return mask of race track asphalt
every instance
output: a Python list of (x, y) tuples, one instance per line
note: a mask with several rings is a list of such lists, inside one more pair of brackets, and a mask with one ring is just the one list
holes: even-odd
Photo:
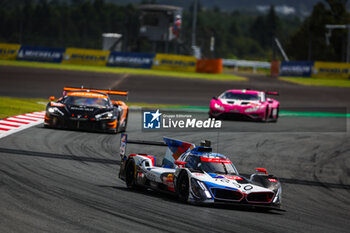
[[(282, 179), (283, 195), (283, 211), (269, 211), (233, 206), (225, 207), (188, 205), (180, 203), (173, 197), (151, 191), (142, 192), (130, 191), (117, 177), (119, 169), (119, 134), (115, 135), (80, 131), (47, 129), (39, 125), (0, 139), (0, 232), (350, 232), (350, 150), (349, 119), (343, 131), (329, 132), (326, 127), (318, 132), (311, 131), (306, 125), (300, 131), (292, 132), (288, 126), (292, 126), (300, 118), (282, 117), (279, 122), (266, 124), (252, 123), (250, 127), (255, 127), (257, 132), (245, 132), (247, 122), (227, 122), (234, 125), (236, 132), (201, 131), (197, 132), (141, 132), (141, 112), (131, 111), (127, 131), (129, 138), (160, 141), (164, 135), (196, 143), (204, 139), (212, 140), (214, 150), (229, 156), (241, 173), (251, 174), (255, 167), (265, 167), (271, 173)], [(211, 96), (232, 86), (237, 87), (249, 86), (261, 89), (270, 88), (282, 92), (278, 99), (286, 106), (320, 106), (337, 101), (336, 106), (349, 107), (349, 96), (346, 88), (304, 87), (262, 77), (253, 77), (246, 83), (227, 82), (221, 83), (206, 81), (153, 77), (141, 77), (91, 73), (0, 67), (0, 96), (39, 97), (46, 98), (51, 95), (60, 96), (63, 85), (79, 85), (83, 82), (98, 88), (108, 88), (116, 85), (118, 89), (127, 88), (130, 92), (130, 101), (135, 102), (178, 104), (188, 104), (206, 106)], [(128, 145), (128, 153), (141, 152), (155, 154), (160, 161), (164, 148)], [(284, 129), (279, 132), (263, 132), (265, 127)], [(323, 124), (331, 124), (333, 118), (327, 123), (321, 122), (325, 119), (313, 118)]]
[(141, 103), (168, 104), (203, 106), (208, 106), (210, 100), (213, 96), (217, 96), (227, 89), (244, 88), (248, 88), (260, 90), (272, 90), (279, 91), (280, 96), (276, 97), (281, 103), (281, 108), (290, 107), (350, 107), (350, 101), (349, 88), (312, 87), (308, 86), (303, 86), (274, 79), (260, 75), (245, 74), (250, 79), (246, 82), (228, 81), (214, 81), (206, 80), (151, 76), (142, 76), (123, 74), (100, 73), (44, 69), (0, 66), (0, 96), (48, 98), (54, 96), (58, 97), (62, 95), (62, 90), (64, 86), (86, 87), (125, 90), (129, 91), (129, 101)]

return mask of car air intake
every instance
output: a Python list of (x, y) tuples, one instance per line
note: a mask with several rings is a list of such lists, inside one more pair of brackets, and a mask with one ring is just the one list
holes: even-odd
[(251, 102), (241, 102), (241, 105), (247, 105)]
[(246, 198), (248, 202), (257, 203), (270, 203), (272, 200), (274, 196), (274, 193), (272, 192), (256, 192), (248, 194)]
[(212, 188), (211, 191), (215, 199), (221, 200), (234, 201), (238, 201), (242, 200), (243, 196), (243, 195), (241, 192), (227, 189), (216, 188)]
[(232, 101), (227, 101), (228, 104), (234, 104), (236, 102)]

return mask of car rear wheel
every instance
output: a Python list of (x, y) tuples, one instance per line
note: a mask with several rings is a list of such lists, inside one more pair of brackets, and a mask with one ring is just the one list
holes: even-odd
[(136, 188), (135, 179), (136, 169), (136, 165), (133, 159), (131, 159), (127, 162), (125, 172), (125, 178), (126, 184), (128, 188)]
[[(279, 113), (279, 107), (277, 107), (276, 112), (277, 110), (275, 118), (273, 118), (272, 122), (276, 123), (278, 121)], [(272, 117), (273, 117), (273, 116), (272, 115)]]
[(262, 121), (264, 122), (268, 122), (269, 118), (269, 109), (270, 108), (266, 107), (264, 119), (263, 117)]
[(115, 130), (115, 134), (119, 133), (117, 132), (122, 132), (120, 128), (120, 116), (118, 116), (117, 120), (117, 124)]
[(214, 115), (213, 116), (209, 110), (208, 117), (210, 118), (212, 118), (216, 119), (216, 117)]
[(126, 117), (123, 123), (122, 130), (121, 128), (120, 132), (125, 132), (127, 127), (128, 117), (128, 113), (127, 111)]
[(184, 170), (183, 172), (181, 172), (179, 177), (178, 178), (177, 184), (176, 187), (176, 191), (178, 199), (182, 202), (187, 202), (189, 197), (189, 181), (188, 176)]

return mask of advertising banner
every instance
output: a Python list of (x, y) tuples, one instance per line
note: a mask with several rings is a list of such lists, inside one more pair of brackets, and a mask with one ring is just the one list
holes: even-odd
[(196, 70), (196, 63), (197, 59), (193, 56), (174, 55), (166, 54), (161, 54), (157, 53), (156, 56), (153, 61), (152, 69), (163, 70), (183, 71), (186, 72), (195, 72)]
[(67, 48), (62, 61), (63, 64), (70, 64), (85, 65), (106, 66), (108, 57), (110, 51), (88, 49), (68, 48)]
[(350, 63), (345, 63), (325, 62), (320, 62), (316, 61), (313, 69), (312, 76), (313, 78), (328, 79), (339, 79), (348, 80), (350, 77)]
[(196, 72), (201, 73), (213, 73), (217, 74), (222, 73), (223, 69), (222, 59), (198, 59), (197, 61), (196, 68)]
[(138, 53), (118, 52), (111, 52), (108, 58), (107, 66), (120, 67), (126, 67), (137, 68), (150, 69), (152, 66), (153, 60), (155, 56), (155, 54), (151, 53)]
[(311, 77), (312, 70), (314, 63), (313, 61), (282, 61), (280, 65), (280, 76), (287, 76), (306, 77)]
[(43, 62), (47, 62), (60, 63), (62, 60), (65, 50), (65, 48), (53, 48), (49, 47), (29, 46), (24, 46), (22, 45), (19, 50), (17, 56), (17, 60), (34, 61)]
[(19, 49), (20, 49), (20, 44), (10, 44), (0, 43), (0, 59), (8, 59), (12, 60), (16, 59), (17, 54)]
[(271, 65), (270, 72), (271, 77), (276, 78), (279, 76), (280, 62), (275, 60), (273, 61), (271, 61)]

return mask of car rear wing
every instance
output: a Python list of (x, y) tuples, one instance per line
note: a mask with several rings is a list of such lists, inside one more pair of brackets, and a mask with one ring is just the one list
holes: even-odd
[(279, 94), (279, 92), (275, 91), (265, 91), (266, 95), (273, 95), (278, 96)]
[(93, 89), (81, 87), (82, 88), (72, 87), (64, 87), (63, 90), (63, 94), (64, 96), (66, 92), (73, 91), (90, 91), (101, 92), (110, 95), (118, 95), (127, 96), (129, 92), (125, 91), (108, 90), (104, 89)]
[(163, 159), (163, 165), (165, 165), (169, 167), (173, 167), (174, 166), (174, 162), (178, 159), (179, 156), (185, 152), (194, 148), (195, 146), (194, 144), (164, 137), (164, 142), (153, 141), (139, 140), (128, 140), (127, 138), (127, 134), (121, 134), (120, 149), (120, 151), (121, 161), (125, 161), (127, 159), (126, 152), (127, 143), (132, 144), (150, 145), (155, 146), (163, 146), (167, 147), (167, 149), (165, 155)]
[(138, 144), (145, 145), (162, 146), (169, 146), (164, 142), (153, 141), (139, 140), (129, 140), (127, 139), (128, 135), (123, 133), (122, 135), (121, 133), (120, 150), (120, 155), (123, 159), (126, 155), (126, 150), (127, 144)]

